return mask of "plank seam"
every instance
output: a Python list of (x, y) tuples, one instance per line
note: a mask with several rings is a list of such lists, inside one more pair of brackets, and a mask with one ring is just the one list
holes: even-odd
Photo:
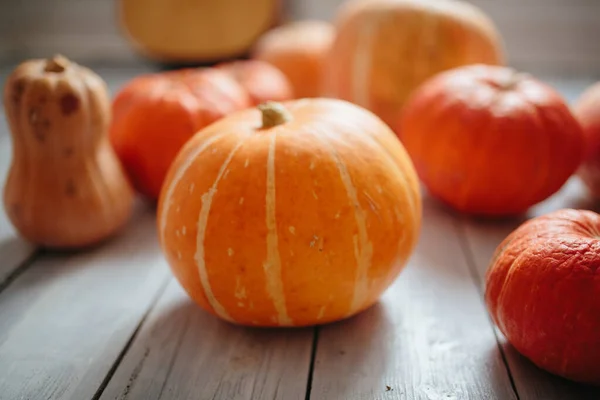
[[(476, 289), (480, 295), (481, 299), (485, 292), (482, 289), (483, 281), (479, 275), (476, 265), (475, 258), (470, 245), (465, 229), (465, 223), (464, 218), (460, 218), (452, 217), (454, 227), (458, 237), (460, 246), (467, 262), (467, 267), (472, 279), (476, 285)], [(520, 400), (520, 396), (517, 389), (516, 384), (503, 347), (492, 319), (484, 303), (485, 313), (486, 317), (491, 325), (492, 329), (501, 357), (503, 363), (507, 372), (510, 383), (517, 400)]]
[(311, 352), (309, 367), (309, 371), (307, 380), (305, 400), (310, 400), (311, 396), (312, 384), (315, 364), (317, 347), (318, 346), (319, 332), (319, 327), (315, 326), (314, 328), (312, 345)]
[(13, 282), (27, 270), (30, 268), (30, 267), (44, 252), (40, 250), (36, 249), (12, 271), (8, 274), (2, 282), (0, 282), (0, 293), (2, 292)]
[(172, 278), (168, 276), (159, 288), (148, 308), (143, 315), (135, 329), (123, 348), (113, 363), (91, 400), (99, 400), (121, 363), (137, 337), (149, 315), (155, 307), (165, 291)]
[(161, 387), (158, 398), (159, 400), (163, 398), (163, 394), (168, 382), (171, 375), (178, 355), (186, 334), (189, 328), (190, 322), (190, 316), (188, 315), (185, 321), (185, 325), (181, 332), (177, 343), (170, 361), (165, 379)]

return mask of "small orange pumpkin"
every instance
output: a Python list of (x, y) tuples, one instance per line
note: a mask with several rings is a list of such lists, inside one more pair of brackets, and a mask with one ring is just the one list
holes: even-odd
[(288, 78), (293, 85), (295, 96), (299, 98), (321, 96), (323, 92), (323, 73), (325, 60), (332, 44), (335, 32), (331, 24), (325, 21), (309, 20), (302, 20), (288, 23), (273, 29), (264, 34), (255, 44), (252, 55), (256, 59), (266, 61), (280, 69)]
[(252, 105), (257, 105), (269, 101), (284, 101), (293, 99), (293, 89), (290, 82), (280, 70), (268, 63), (256, 60), (241, 60), (219, 64), (218, 68), (232, 75), (235, 80), (245, 89), (250, 98)]
[(174, 274), (192, 299), (212, 314), (237, 324), (263, 326), (301, 326), (318, 324), (349, 317), (372, 305), (402, 270), (416, 243), (421, 221), (421, 201), (417, 177), (409, 157), (391, 130), (374, 115), (352, 104), (332, 99), (305, 99), (282, 103), (270, 103), (232, 114), (199, 132), (185, 145), (170, 168), (158, 205), (158, 227), (160, 243)]
[(575, 381), (600, 385), (600, 215), (590, 211), (580, 210), (559, 210), (527, 221), (507, 237), (498, 247), (491, 261), (486, 280), (486, 304), (495, 323), (511, 344), (521, 353), (542, 369)]
[(398, 118), (410, 94), (423, 82), (437, 73), (456, 67), (477, 63), (498, 65), (504, 62), (502, 40), (492, 21), (480, 10), (468, 2), (444, 0), (433, 1), (411, 0), (352, 0), (344, 3), (336, 15), (335, 24), (337, 34), (327, 61), (325, 71), (326, 95), (347, 100), (373, 111), (392, 126)]
[(418, 89), (409, 103), (397, 130), (415, 165), (421, 179), (433, 195), (461, 212), (493, 216), (518, 214), (555, 193), (577, 169), (583, 157), (584, 139), (581, 128), (562, 97), (550, 87), (532, 77), (520, 74), (507, 67), (475, 65), (444, 72), (429, 80)]
[(600, 198), (600, 81), (587, 89), (579, 98), (573, 108), (574, 115), (580, 123), (583, 129), (586, 140), (586, 150), (584, 160), (578, 173), (594, 197)]
[(158, 198), (164, 178), (171, 163), (182, 146), (197, 131), (230, 113), (250, 106), (250, 101), (247, 94), (239, 84), (228, 74), (223, 71), (208, 69), (190, 69), (145, 75), (134, 79), (121, 89), (113, 101), (113, 117), (110, 130), (110, 137), (112, 144), (137, 190), (148, 198), (154, 200)]

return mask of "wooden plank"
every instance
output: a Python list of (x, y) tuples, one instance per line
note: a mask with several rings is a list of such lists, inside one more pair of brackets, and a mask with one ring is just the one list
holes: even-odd
[(261, 399), (304, 400), (309, 369), (313, 335), (313, 328), (284, 330), (270, 329), (266, 330), (240, 327), (224, 322), (208, 314), (192, 303), (176, 281), (172, 282), (149, 317), (100, 399), (105, 400), (186, 400), (207, 399), (224, 400)]
[(96, 248), (75, 254), (46, 254), (40, 257), (17, 279), (0, 294), (0, 397), (8, 399), (36, 399), (86, 400), (94, 396), (158, 294), (167, 282), (169, 274), (157, 243), (154, 210), (140, 206), (135, 217), (121, 235)]
[(315, 400), (410, 399), (516, 399), (489, 320), (469, 270), (457, 236), (455, 219), (426, 197), (424, 201), (424, 220), (420, 242), (407, 267), (377, 305), (352, 319), (322, 327), (319, 331), (311, 398)]

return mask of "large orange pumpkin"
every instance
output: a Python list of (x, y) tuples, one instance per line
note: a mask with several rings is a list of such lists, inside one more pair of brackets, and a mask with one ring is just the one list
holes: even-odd
[(238, 60), (217, 65), (218, 68), (232, 75), (235, 80), (245, 89), (250, 97), (252, 105), (257, 105), (269, 101), (284, 101), (293, 99), (294, 95), (293, 89), (291, 84), (285, 75), (277, 68), (266, 62), (255, 60)]
[(460, 66), (478, 63), (489, 64), (502, 64), (504, 58), (501, 40), (491, 20), (474, 6), (465, 2), (445, 0), (433, 1), (411, 0), (352, 0), (345, 3), (338, 12), (335, 22), (337, 34), (326, 64), (325, 95), (347, 100), (371, 110), (391, 125), (396, 121), (411, 92), (427, 79), (439, 72)]
[(416, 243), (421, 221), (421, 203), (418, 180), (409, 157), (391, 130), (372, 114), (349, 103), (330, 99), (305, 99), (282, 103), (268, 103), (260, 107), (262, 112), (254, 108), (235, 113), (204, 129), (186, 144), (171, 167), (161, 194), (158, 210), (159, 240), (174, 274), (190, 296), (203, 308), (223, 319), (239, 324), (263, 326), (302, 326), (324, 323), (351, 316), (373, 304), (401, 271)]
[(461, 212), (494, 216), (520, 213), (556, 192), (576, 170), (582, 160), (584, 145), (583, 132), (562, 97), (550, 87), (534, 78), (520, 74), (507, 67), (475, 65), (444, 72), (429, 80), (417, 90), (408, 105), (397, 130), (415, 165), (421, 179), (433, 195)]
[(229, 113), (250, 106), (250, 101), (247, 94), (239, 84), (226, 73), (215, 69), (186, 69), (177, 71), (144, 75), (134, 79), (121, 89), (113, 101), (113, 116), (110, 131), (110, 137), (112, 144), (137, 190), (150, 199), (157, 199), (165, 176), (171, 163), (184, 143), (197, 131)]
[(600, 215), (590, 211), (576, 210), (559, 210), (552, 213), (527, 221), (511, 234), (498, 246), (487, 273), (485, 299), (493, 320), (512, 345), (521, 353), (543, 369), (572, 380), (600, 385)]
[(323, 92), (323, 78), (324, 64), (334, 38), (335, 32), (331, 24), (325, 21), (311, 20), (302, 20), (288, 23), (273, 29), (263, 35), (256, 43), (253, 49), (252, 56), (256, 59), (268, 62), (280, 69), (292, 83), (296, 98), (315, 97), (321, 96)]
[(582, 126), (586, 140), (586, 148), (584, 160), (578, 173), (589, 189), (594, 197), (600, 198), (600, 81), (587, 89), (580, 97), (573, 108), (574, 114)]

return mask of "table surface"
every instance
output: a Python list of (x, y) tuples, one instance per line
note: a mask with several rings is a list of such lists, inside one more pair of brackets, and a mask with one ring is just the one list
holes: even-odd
[[(39, 250), (19, 238), (1, 211), (0, 216), (0, 399), (142, 400), (175, 399), (297, 399), (330, 400), (413, 399), (437, 400), (470, 399), (533, 399), (556, 400), (600, 399), (600, 389), (575, 384), (541, 371), (517, 353), (493, 327), (482, 299), (484, 275), (491, 255), (497, 244), (526, 218), (564, 207), (595, 209), (595, 205), (575, 177), (554, 196), (532, 209), (526, 216), (496, 222), (475, 220), (455, 214), (424, 195), (424, 220), (419, 243), (406, 268), (377, 304), (354, 318), (324, 326), (299, 329), (255, 329), (234, 326), (214, 318), (193, 304), (174, 280), (157, 244), (154, 209), (138, 201), (135, 214), (124, 233), (100, 246), (86, 252), (58, 254)], [(145, 68), (96, 68), (107, 81), (112, 92), (132, 77), (149, 69)], [(4, 181), (10, 162), (11, 143), (3, 113), (0, 119), (0, 182)], [(550, 81), (572, 102), (591, 81), (557, 79)], [(0, 68), (2, 83), (10, 68)]]

